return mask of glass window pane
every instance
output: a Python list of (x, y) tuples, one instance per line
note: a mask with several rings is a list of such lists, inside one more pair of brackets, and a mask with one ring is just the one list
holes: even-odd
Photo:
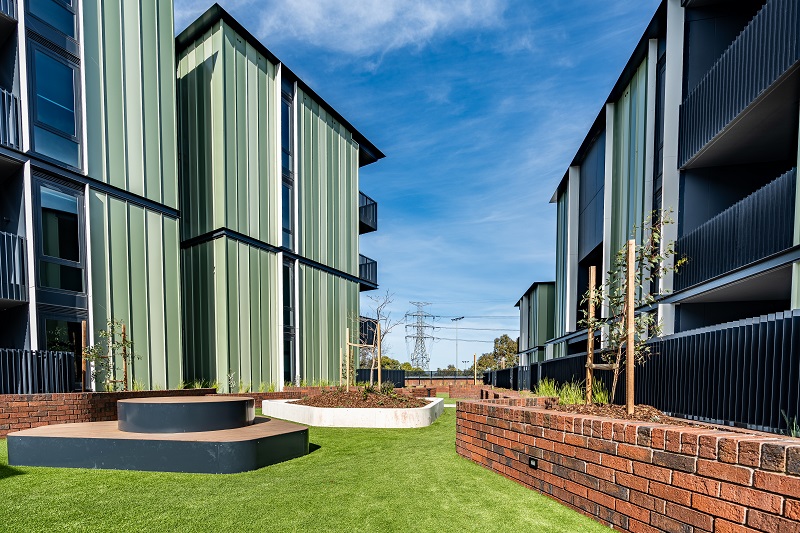
[(80, 167), (80, 146), (77, 142), (53, 133), (40, 127), (34, 126), (34, 149), (41, 154), (63, 162), (74, 167)]
[(44, 255), (61, 259), (80, 262), (79, 220), (78, 211), (78, 200), (75, 196), (63, 193), (42, 185), (41, 192), (42, 251)]
[(282, 168), (287, 171), (291, 172), (291, 153), (292, 149), (291, 144), (291, 105), (287, 100), (282, 100), (281, 127), (282, 160)]
[(284, 183), (282, 189), (282, 228), (291, 232), (292, 228), (292, 186)]
[(35, 70), (35, 77), (36, 119), (71, 136), (76, 136), (75, 90), (74, 77), (74, 69), (38, 50), (35, 50), (34, 66)]
[[(75, 15), (64, 6), (64, 2), (56, 0), (29, 0), (28, 4), (30, 13), (72, 38), (76, 38), (75, 23)], [(71, 2), (66, 3), (71, 4)]]
[(66, 290), (77, 292), (83, 292), (83, 269), (70, 266), (53, 263), (46, 261), (40, 261), (40, 282), (42, 287)]

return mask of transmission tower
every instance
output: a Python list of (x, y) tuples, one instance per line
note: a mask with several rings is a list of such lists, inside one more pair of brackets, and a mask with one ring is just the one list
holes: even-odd
[[(407, 335), (405, 339), (414, 339), (414, 346), (413, 351), (410, 356), (412, 366), (427, 370), (429, 366), (430, 358), (426, 342), (430, 343), (435, 338), (431, 335), (427, 334), (427, 328), (433, 328), (433, 324), (426, 322), (431, 319), (435, 316), (425, 312), (424, 307), (432, 304), (425, 302), (409, 302), (417, 308), (416, 312), (405, 314)], [(414, 334), (408, 334), (408, 328), (414, 329)]]

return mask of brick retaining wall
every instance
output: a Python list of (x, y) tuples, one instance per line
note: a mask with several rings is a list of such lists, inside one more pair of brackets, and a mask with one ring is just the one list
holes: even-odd
[(215, 389), (183, 389), (181, 390), (146, 391), (65, 393), (22, 395), (0, 395), (0, 438), (13, 431), (51, 424), (117, 420), (116, 404), (118, 400), (135, 397), (180, 396), (193, 396), (213, 394)]
[[(521, 484), (551, 497), (607, 525), (631, 532), (677, 531), (686, 532), (723, 531), (800, 532), (800, 440), (730, 432), (723, 430), (673, 426), (616, 420), (544, 410), (543, 399), (504, 399), (500, 400), (460, 403), (457, 412), (456, 446), (458, 453)], [(529, 457), (538, 459), (538, 469), (529, 467)]]

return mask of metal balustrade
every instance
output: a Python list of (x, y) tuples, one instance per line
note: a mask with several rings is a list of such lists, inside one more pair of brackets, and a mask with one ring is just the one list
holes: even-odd
[(34, 351), (14, 349), (0, 349), (0, 394), (29, 394), (69, 392), (73, 390), (76, 378), (75, 371), (75, 354), (67, 352), (41, 351)]
[(359, 233), (362, 234), (378, 230), (378, 215), (377, 202), (368, 196), (361, 192), (359, 192)]
[(769, 0), (725, 51), (696, 86), (689, 91), (680, 108), (681, 132), (679, 147), (680, 166), (684, 166), (734, 119), (800, 59), (800, 4), (795, 0)]
[[(650, 343), (652, 354), (645, 363), (635, 368), (635, 399), (637, 404), (650, 405), (671, 415), (699, 421), (773, 432), (783, 432), (800, 414), (800, 310), (794, 310), (697, 329), (657, 339)], [(584, 381), (586, 354), (577, 354), (532, 364), (525, 372), (532, 377), (530, 385), (519, 379), (518, 389), (535, 389), (540, 379), (550, 378), (559, 384)], [(485, 384), (512, 389), (511, 373), (507, 370), (487, 371), (482, 379)], [(623, 404), (625, 400), (625, 370), (620, 374), (614, 403)], [(613, 376), (612, 370), (594, 371), (594, 379), (603, 383), (609, 391)]]
[(19, 150), (21, 149), (21, 132), (22, 128), (21, 124), (20, 105), (19, 98), (10, 92), (4, 89), (0, 89), (0, 104), (2, 112), (2, 116), (0, 116), (0, 145)]
[(26, 243), (24, 237), (14, 234), (0, 232), (0, 300), (28, 301)]
[(761, 259), (790, 248), (793, 242), (796, 177), (796, 168), (788, 172), (732, 206), (676, 241), (676, 253), (678, 257), (685, 257), (689, 260), (674, 277), (674, 290), (681, 290)]
[(378, 282), (377, 266), (377, 262), (363, 255), (359, 255), (359, 278), (363, 281), (368, 284), (377, 286)]
[(14, 20), (17, 20), (17, 4), (16, 0), (0, 0), (0, 13), (1, 13)]

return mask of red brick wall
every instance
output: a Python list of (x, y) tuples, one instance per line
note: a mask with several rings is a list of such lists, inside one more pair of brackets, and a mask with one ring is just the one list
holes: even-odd
[(121, 399), (136, 397), (181, 396), (191, 396), (213, 394), (215, 389), (186, 389), (182, 390), (146, 391), (115, 392), (111, 393), (101, 392), (46, 394), (22, 395), (0, 395), (0, 438), (13, 431), (51, 424), (116, 420), (117, 416), (116, 402)]
[[(606, 419), (544, 410), (529, 399), (501, 400), (461, 403), (458, 408), (456, 445), (458, 453), (523, 485), (547, 495), (605, 524), (633, 532), (682, 531), (690, 532), (727, 531), (800, 532), (800, 440), (715, 430)], [(538, 458), (538, 469), (531, 468), (528, 463), (530, 457)]]

